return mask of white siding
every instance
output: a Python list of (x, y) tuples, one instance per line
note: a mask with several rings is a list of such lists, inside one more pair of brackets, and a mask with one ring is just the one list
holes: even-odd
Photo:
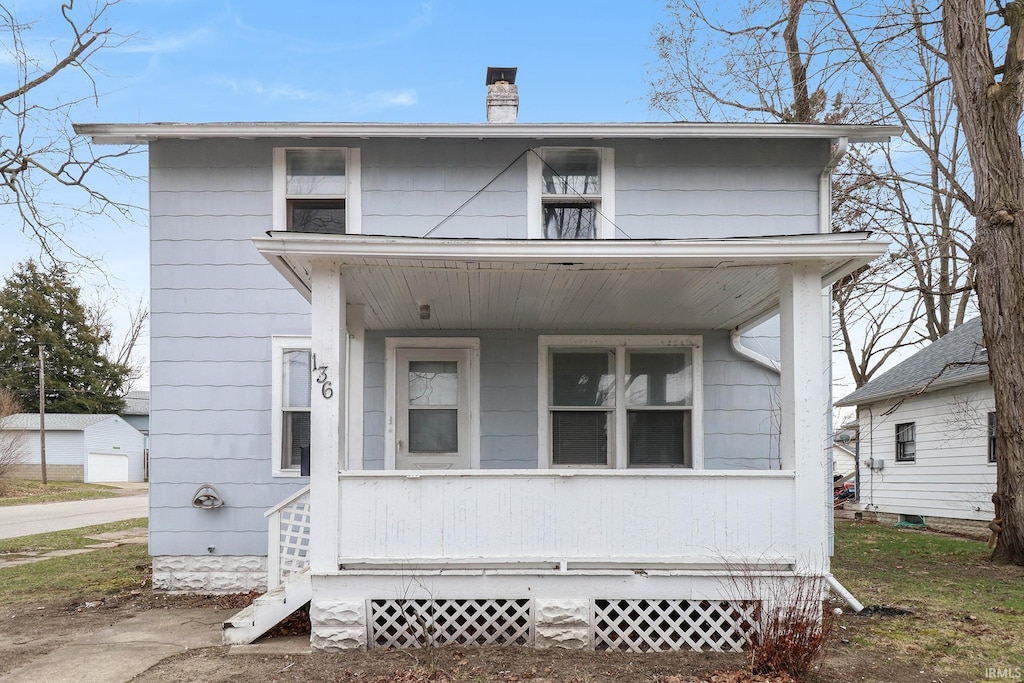
[[(46, 430), (46, 459), (48, 465), (73, 465), (84, 466), (84, 436), (82, 431), (56, 431)], [(24, 450), (25, 458), (22, 464), (40, 464), (40, 436), (38, 430), (25, 431)]]
[[(884, 414), (896, 405), (895, 400), (857, 408), (860, 427), (860, 501), (866, 509), (892, 513), (980, 520), (990, 520), (994, 512), (990, 497), (995, 489), (996, 466), (987, 462), (987, 414), (994, 409), (993, 392), (987, 381), (925, 394), (907, 399), (888, 415)], [(915, 462), (895, 462), (895, 424), (915, 422), (916, 458)], [(884, 468), (874, 472), (865, 465), (869, 458), (884, 459)]]

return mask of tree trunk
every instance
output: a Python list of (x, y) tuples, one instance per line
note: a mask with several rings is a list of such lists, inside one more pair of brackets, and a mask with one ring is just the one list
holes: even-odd
[(976, 240), (971, 257), (976, 269), (976, 285), (996, 407), (997, 484), (995, 497), (997, 515), (1004, 519), (993, 559), (1024, 566), (1024, 353), (1024, 160), (1018, 128), (1022, 111), (1021, 62), (1024, 52), (1024, 0), (1014, 0), (1005, 7), (1004, 20), (1010, 31), (1006, 60), (1002, 70), (1002, 81), (998, 81), (987, 32), (984, 0), (943, 0), (943, 24), (950, 74), (974, 174), (976, 218)]

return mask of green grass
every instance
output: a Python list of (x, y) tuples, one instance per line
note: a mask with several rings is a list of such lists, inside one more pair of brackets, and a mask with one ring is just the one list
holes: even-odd
[[(143, 587), (146, 580), (146, 570), (150, 561), (146, 544), (129, 544), (65, 557), (50, 558), (34, 563), (10, 567), (0, 567), (0, 602), (16, 605), (55, 600), (97, 599), (110, 594)], [(72, 530), (0, 540), (0, 554), (18, 556), (25, 552), (45, 553), (50, 551), (80, 548), (98, 542), (85, 537), (94, 534), (147, 526), (147, 519), (142, 518)]]
[(139, 527), (148, 528), (148, 518), (137, 518), (117, 522), (35, 535), (4, 539), (0, 539), (0, 553), (7, 553), (32, 552), (43, 553), (55, 550), (61, 550), (81, 548), (98, 542), (87, 537), (101, 533), (121, 531)]
[(865, 606), (874, 604), (911, 609), (914, 613), (905, 617), (870, 619), (868, 628), (875, 645), (882, 645), (901, 653), (923, 657), (939, 667), (974, 671), (1003, 662), (1024, 662), (1024, 641), (1019, 634), (1024, 631), (1024, 567), (994, 565), (988, 561), (989, 551), (982, 542), (910, 530), (902, 530), (866, 523), (837, 522), (833, 573)]
[(76, 482), (51, 482), (44, 486), (40, 481), (20, 480), (0, 481), (0, 507), (40, 503), (61, 502), (113, 497), (118, 495), (116, 488), (97, 484)]

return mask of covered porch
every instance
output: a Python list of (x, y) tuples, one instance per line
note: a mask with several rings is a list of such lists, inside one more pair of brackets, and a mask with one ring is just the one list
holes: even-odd
[[(437, 632), (507, 642), (588, 647), (617, 646), (648, 626), (623, 627), (623, 613), (654, 624), (665, 610), (691, 613), (689, 626), (669, 638), (668, 645), (735, 650), (734, 632), (746, 617), (741, 605), (761, 597), (728, 580), (740, 568), (752, 575), (779, 578), (828, 575), (828, 488), (826, 484), (827, 326), (825, 287), (883, 253), (886, 246), (857, 233), (782, 238), (678, 241), (513, 241), (445, 240), (273, 233), (254, 240), (258, 249), (312, 304), (313, 387), (310, 485), (306, 510), (314, 640), (323, 649), (416, 644), (415, 623), (449, 617), (459, 624)], [(535, 330), (553, 334), (658, 333), (721, 329), (736, 334), (778, 313), (781, 323), (778, 468), (760, 470), (725, 470), (705, 467), (698, 419), (692, 458), (685, 467), (630, 468), (621, 455), (605, 468), (552, 467), (546, 443), (539, 437), (531, 469), (478, 469), (479, 456), (468, 469), (403, 469), (392, 453), (382, 470), (363, 470), (363, 351), (367, 330), (420, 330), (430, 334), (492, 330)], [(271, 546), (287, 535), (286, 505), (272, 515)], [(538, 407), (540, 433), (547, 415)]]

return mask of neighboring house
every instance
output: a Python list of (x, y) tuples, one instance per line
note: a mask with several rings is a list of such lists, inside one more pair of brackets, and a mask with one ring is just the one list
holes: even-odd
[(148, 481), (149, 477), (149, 408), (150, 392), (138, 390), (129, 392), (124, 396), (125, 408), (121, 416), (126, 421), (142, 433), (145, 438), (144, 445), (144, 479)]
[[(837, 433), (832, 443), (833, 479), (847, 481), (854, 476), (857, 465), (857, 444), (854, 430), (844, 429)], [(851, 439), (850, 431), (854, 431), (854, 435)]]
[[(143, 435), (117, 415), (66, 414), (55, 413), (45, 415), (45, 446), (48, 480), (60, 481), (113, 482), (143, 481)], [(40, 421), (38, 413), (19, 413), (0, 420), (0, 429), (21, 431), (24, 435), (24, 460), (11, 471), (14, 477), (29, 479), (41, 479), (41, 464)]]
[(130, 391), (124, 396), (125, 406), (122, 412), (121, 417), (144, 435), (149, 435), (149, 411), (150, 391)]
[(856, 406), (860, 443), (860, 482), (859, 499), (863, 509), (896, 515), (900, 520), (917, 522), (919, 517), (932, 526), (947, 520), (991, 521), (994, 513), (991, 499), (996, 483), (993, 423), (995, 413), (993, 391), (988, 378), (987, 354), (983, 344), (980, 318), (972, 319), (840, 400), (836, 406)]
[[(828, 323), (822, 290), (886, 251), (864, 233), (832, 234), (829, 222), (830, 171), (849, 142), (886, 140), (899, 130), (864, 126), (732, 124), (515, 124), (515, 85), (489, 83), (489, 124), (90, 124), (76, 127), (99, 144), (148, 143), (151, 187), (151, 541), (155, 588), (176, 591), (227, 591), (282, 584), (283, 597), (232, 619), (228, 642), (247, 640), (311, 598), (312, 644), (317, 648), (404, 646), (421, 642), (420, 612), (427, 611), (439, 642), (504, 642), (620, 649), (736, 648), (749, 598), (730, 577), (738, 566), (786, 581), (828, 575), (830, 490), (826, 485)], [(744, 344), (772, 316), (779, 358), (772, 361)]]

